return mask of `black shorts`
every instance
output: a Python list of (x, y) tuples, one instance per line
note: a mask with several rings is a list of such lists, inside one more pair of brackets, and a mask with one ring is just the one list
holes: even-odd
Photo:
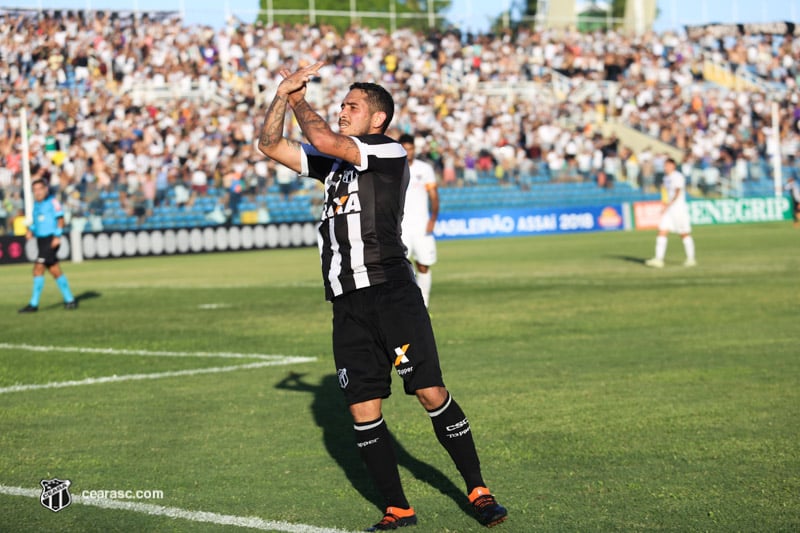
[(349, 405), (378, 398), (387, 398), (391, 393), (391, 377), (393, 367), (403, 381), (406, 394), (412, 394), (419, 389), (436, 386), (444, 386), (436, 345), (430, 319), (419, 289), (414, 281), (391, 281), (351, 292), (333, 299), (333, 351), (340, 386)]
[(59, 262), (57, 255), (58, 250), (61, 246), (52, 247), (53, 236), (37, 238), (38, 254), (36, 261), (38, 263), (42, 263), (48, 267), (55, 265)]

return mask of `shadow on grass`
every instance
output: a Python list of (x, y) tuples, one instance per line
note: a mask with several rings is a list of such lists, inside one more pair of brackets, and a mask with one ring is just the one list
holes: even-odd
[(610, 255), (611, 258), (638, 264), (644, 265), (647, 259), (647, 258), (636, 257), (624, 255)]
[[(79, 305), (88, 300), (89, 300), (101, 297), (101, 293), (93, 291), (83, 291), (85, 292), (75, 295), (75, 299)], [(55, 304), (48, 306), (48, 309), (59, 308), (64, 306), (63, 301)]]
[[(304, 375), (293, 372), (275, 385), (279, 389), (309, 393), (314, 396), (311, 408), (316, 424), (322, 429), (324, 444), (329, 454), (343, 470), (351, 484), (364, 498), (372, 503), (382, 512), (384, 508), (384, 502), (376, 490), (370, 477), (355, 447), (355, 437), (352, 430), (353, 422), (343, 396), (340, 391), (337, 376), (333, 374), (325, 376), (317, 386), (303, 380)], [(426, 483), (451, 499), (467, 513), (469, 506), (461, 490), (443, 473), (435, 467), (411, 455), (393, 435), (392, 436), (399, 465), (408, 470), (418, 480)], [(446, 453), (443, 448), (440, 453)]]

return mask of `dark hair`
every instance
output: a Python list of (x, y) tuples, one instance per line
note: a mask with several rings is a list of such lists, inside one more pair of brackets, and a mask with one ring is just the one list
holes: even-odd
[(414, 138), (412, 135), (405, 133), (400, 136), (398, 140), (399, 144), (414, 144)]
[(665, 163), (670, 163), (675, 166), (677, 167), (677, 163), (676, 163), (675, 159), (674, 159), (670, 157), (665, 160)]
[(366, 82), (356, 82), (351, 85), (349, 89), (352, 90), (356, 89), (364, 91), (367, 96), (367, 101), (371, 112), (385, 112), (386, 118), (381, 128), (381, 132), (385, 132), (389, 125), (394, 115), (394, 101), (390, 93), (384, 88), (378, 84)]
[(33, 187), (35, 185), (40, 184), (47, 188), (49, 185), (47, 181), (47, 180), (40, 178), (41, 179), (37, 179), (31, 182), (31, 187)]

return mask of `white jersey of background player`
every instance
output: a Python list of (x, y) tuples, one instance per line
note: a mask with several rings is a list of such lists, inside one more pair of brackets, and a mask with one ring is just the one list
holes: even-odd
[(664, 209), (659, 224), (655, 250), (655, 257), (646, 261), (645, 265), (657, 268), (663, 268), (668, 241), (667, 237), (668, 233), (677, 233), (681, 235), (686, 257), (684, 266), (696, 266), (695, 247), (691, 232), (690, 216), (686, 196), (686, 179), (677, 169), (676, 162), (670, 158), (664, 164), (665, 174), (663, 185), (665, 190)]
[(400, 137), (399, 141), (408, 154), (410, 179), (406, 194), (404, 212), (402, 223), (402, 240), (407, 249), (407, 256), (416, 263), (416, 280), (422, 294), (426, 308), (429, 302), (432, 279), (430, 268), (437, 261), (436, 246), (433, 232), (439, 209), (439, 202), (436, 177), (433, 167), (428, 163), (415, 158), (414, 136), (405, 134)]

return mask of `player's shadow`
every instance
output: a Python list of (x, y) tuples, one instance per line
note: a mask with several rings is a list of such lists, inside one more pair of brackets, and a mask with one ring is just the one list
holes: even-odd
[(84, 301), (93, 299), (101, 297), (101, 293), (94, 291), (85, 291), (75, 296), (76, 300), (80, 302), (84, 302)]
[[(81, 293), (74, 296), (79, 305), (88, 300), (89, 300), (101, 297), (101, 293), (93, 291), (85, 291)], [(63, 306), (63, 303), (55, 303), (57, 304), (50, 305), (49, 308), (58, 308)]]
[[(324, 444), (328, 452), (341, 468), (354, 488), (367, 500), (383, 511), (384, 503), (374, 487), (369, 475), (356, 449), (352, 418), (339, 388), (337, 375), (332, 374), (325, 376), (318, 385), (303, 381), (303, 374), (292, 373), (276, 384), (276, 388), (313, 394), (311, 409), (315, 421), (322, 431)], [(461, 490), (443, 473), (435, 467), (415, 457), (407, 451), (397, 439), (392, 436), (399, 465), (405, 468), (418, 480), (426, 483), (451, 499), (467, 513), (468, 506)], [(437, 441), (437, 447), (446, 454), (445, 450), (439, 447)], [(431, 436), (435, 439), (432, 428)]]
[(646, 262), (646, 258), (637, 257), (625, 255), (610, 255), (611, 258), (620, 260), (639, 264), (643, 264)]

